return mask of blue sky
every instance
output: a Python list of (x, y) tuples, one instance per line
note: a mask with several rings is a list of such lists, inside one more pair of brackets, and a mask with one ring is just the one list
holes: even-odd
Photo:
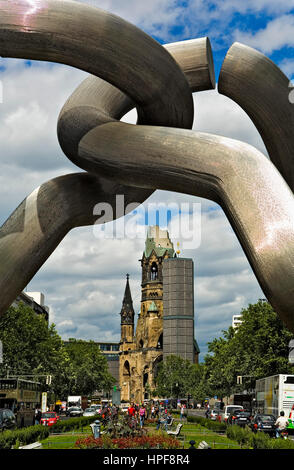
[[(24, 198), (38, 186), (51, 178), (78, 170), (63, 154), (58, 144), (56, 133), (56, 123), (60, 109), (68, 97), (88, 74), (62, 65), (12, 59), (0, 59), (0, 79), (3, 86), (3, 102), (0, 106), (0, 141), (1, 161), (0, 184), (0, 221), (4, 221)], [(69, 337), (97, 340), (119, 340), (120, 326), (119, 317), (125, 282), (125, 273), (130, 273), (130, 282), (136, 313), (140, 308), (140, 258), (144, 249), (144, 239), (105, 240), (95, 238), (92, 227), (72, 230), (28, 285), (28, 291), (44, 291), (46, 302), (50, 307), (50, 318), (55, 324), (60, 335), (65, 339)], [(233, 41), (238, 41), (255, 48), (273, 60), (290, 79), (294, 79), (294, 0), (277, 2), (273, 0), (223, 0), (219, 1), (189, 0), (182, 2), (171, 0), (90, 0), (81, 2), (105, 9), (135, 24), (161, 43), (165, 43), (208, 36), (211, 42), (217, 81), (222, 62)], [(206, 200), (164, 191), (156, 191), (146, 203), (199, 203), (201, 207), (201, 244), (193, 249), (182, 250), (183, 256), (193, 257), (195, 269), (195, 335), (200, 347), (202, 360), (207, 350), (207, 342), (218, 336), (231, 325), (232, 316), (250, 303), (264, 297), (246, 258), (226, 218), (218, 205)], [(266, 154), (262, 140), (249, 118), (237, 105), (216, 90), (194, 93), (195, 113), (194, 130), (219, 134), (250, 143)], [(131, 112), (126, 119), (135, 123), (135, 112)], [(172, 229), (173, 217), (168, 228)]]

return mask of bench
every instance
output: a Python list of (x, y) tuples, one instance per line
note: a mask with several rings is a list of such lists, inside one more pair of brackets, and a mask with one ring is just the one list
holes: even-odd
[(174, 418), (172, 416), (171, 422), (166, 425), (167, 427), (167, 428), (171, 429), (173, 422), (174, 422)]
[(178, 437), (180, 433), (181, 429), (183, 425), (184, 424), (178, 424), (176, 430), (174, 431), (169, 430), (168, 429), (167, 434), (172, 435), (175, 437)]
[(205, 441), (201, 441), (198, 446), (198, 449), (211, 449), (211, 448)]
[(40, 442), (37, 442), (23, 446), (20, 446), (19, 449), (31, 449), (29, 450), (36, 449), (40, 449), (42, 448), (42, 444)]

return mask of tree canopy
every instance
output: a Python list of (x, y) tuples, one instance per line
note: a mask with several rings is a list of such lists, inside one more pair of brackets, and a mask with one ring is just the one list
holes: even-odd
[[(294, 372), (294, 368), (288, 362), (288, 344), (293, 335), (284, 325), (271, 306), (267, 301), (260, 300), (255, 304), (250, 304), (247, 308), (242, 310), (242, 322), (236, 330), (231, 327), (223, 332), (223, 336), (208, 343), (209, 354), (205, 357), (202, 381), (202, 386), (210, 396), (216, 395), (221, 397), (247, 389), (254, 388), (255, 380), (264, 377), (279, 374)], [(237, 384), (237, 376), (244, 376), (242, 387)]]
[(106, 358), (101, 352), (99, 346), (93, 341), (87, 341), (72, 339), (65, 343), (65, 347), (71, 363), (74, 369), (74, 380), (71, 386), (71, 393), (75, 394), (82, 393), (86, 395), (90, 394), (97, 390), (110, 390), (114, 384), (115, 380), (108, 371), (108, 367)]
[[(198, 400), (202, 400), (207, 397), (217, 396), (220, 398), (254, 388), (256, 379), (273, 375), (286, 373), (294, 374), (294, 367), (288, 363), (289, 350), (288, 345), (294, 335), (284, 325), (267, 301), (260, 300), (255, 304), (250, 304), (247, 308), (242, 310), (242, 322), (237, 329), (230, 327), (222, 332), (222, 336), (214, 339), (208, 343), (208, 352), (203, 363), (198, 365), (192, 364), (178, 356), (168, 356), (160, 365), (156, 383), (156, 390), (159, 396), (174, 397), (191, 395)], [(242, 385), (237, 385), (237, 376), (243, 376)]]
[[(73, 340), (66, 345), (57, 332), (54, 324), (49, 325), (45, 318), (41, 315), (37, 315), (30, 307), (20, 303), (17, 307), (10, 307), (5, 314), (0, 317), (0, 339), (3, 345), (3, 362), (0, 366), (0, 376), (25, 376), (42, 383), (44, 388), (60, 398), (65, 398), (71, 394), (91, 395), (95, 390), (110, 389), (115, 380), (109, 373), (106, 359), (95, 343), (78, 340)], [(45, 385), (47, 374), (52, 376), (51, 386)]]

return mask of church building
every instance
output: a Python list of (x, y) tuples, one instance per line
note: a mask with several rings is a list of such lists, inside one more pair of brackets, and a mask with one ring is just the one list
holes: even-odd
[(149, 227), (141, 262), (142, 273), (141, 292), (141, 307), (135, 330), (135, 317), (128, 275), (120, 314), (121, 318), (121, 334), (119, 360), (119, 375), (122, 401), (139, 403), (146, 399), (151, 398), (150, 392), (155, 388), (155, 379), (159, 363), (163, 360), (165, 355), (176, 354), (193, 362), (198, 362), (199, 349), (194, 336), (194, 269), (192, 260), (178, 257), (173, 245), (166, 230), (162, 230), (157, 226)]

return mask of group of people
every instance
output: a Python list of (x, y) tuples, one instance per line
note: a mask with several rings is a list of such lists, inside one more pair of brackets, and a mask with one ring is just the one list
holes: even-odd
[(99, 415), (105, 423), (106, 422), (110, 420), (110, 419), (115, 420), (118, 418), (119, 407), (114, 404), (112, 405), (105, 405), (102, 409), (98, 409), (98, 413)]
[(172, 416), (170, 412), (166, 408), (163, 413), (158, 416), (156, 429), (159, 430), (160, 427), (163, 425), (166, 431), (168, 430), (168, 426), (172, 423)]
[(132, 403), (128, 409), (128, 415), (134, 428), (136, 426), (139, 420), (140, 427), (143, 428), (146, 419), (148, 415), (147, 412), (145, 405), (143, 404), (140, 406), (137, 404)]

